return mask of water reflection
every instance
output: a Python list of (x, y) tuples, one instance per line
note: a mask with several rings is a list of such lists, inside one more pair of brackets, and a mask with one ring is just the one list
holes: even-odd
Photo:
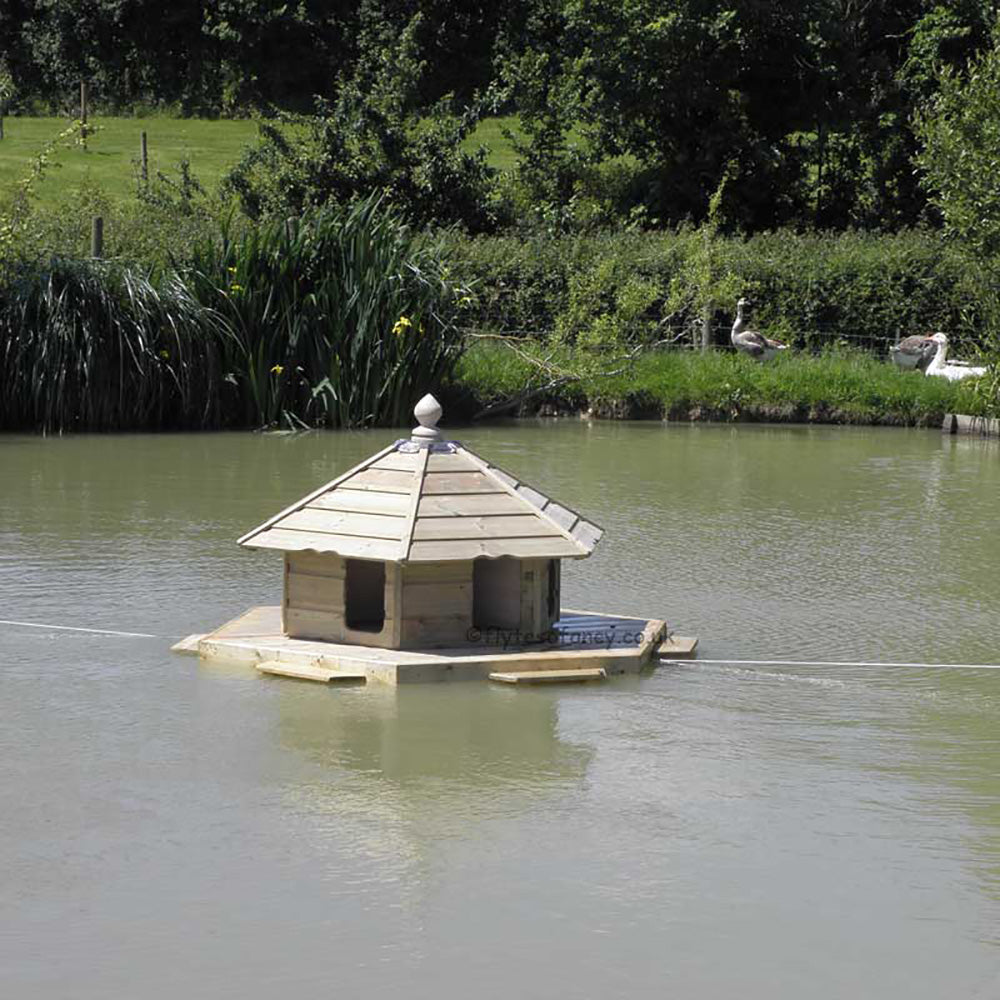
[(448, 685), (447, 695), (436, 685), (319, 689), (311, 685), (275, 681), (279, 744), (313, 765), (290, 782), (286, 792), (297, 807), (328, 818), (313, 828), (334, 837), (352, 836), (377, 856), (415, 859), (441, 850), (441, 842), (450, 838), (475, 839), (482, 824), (500, 817), (510, 819), (574, 793), (584, 779), (594, 750), (559, 735), (559, 696), (549, 691), (514, 691), (475, 683)]

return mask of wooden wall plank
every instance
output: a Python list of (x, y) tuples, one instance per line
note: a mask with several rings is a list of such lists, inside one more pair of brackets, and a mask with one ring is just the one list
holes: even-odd
[(462, 646), (468, 644), (468, 631), (472, 623), (463, 615), (430, 618), (403, 619), (402, 624), (403, 647), (408, 648)]
[(344, 642), (344, 624), (343, 617), (326, 612), (292, 608), (287, 611), (287, 633), (290, 637), (333, 642)]
[(410, 584), (404, 587), (402, 595), (404, 618), (429, 617), (443, 615), (461, 614), (471, 621), (473, 588), (471, 581), (463, 582)]
[(404, 586), (422, 583), (437, 583), (442, 584), (456, 582), (463, 583), (467, 582), (471, 583), (473, 576), (473, 565), (472, 561), (462, 562), (457, 561), (440, 563), (407, 563), (402, 567), (403, 573)]
[(289, 552), (286, 557), (286, 564), (287, 572), (335, 578), (342, 580), (345, 574), (343, 559), (333, 554), (318, 554), (303, 552)]
[(288, 607), (312, 610), (325, 610), (332, 613), (343, 614), (344, 608), (344, 579), (299, 574), (293, 572), (288, 575)]

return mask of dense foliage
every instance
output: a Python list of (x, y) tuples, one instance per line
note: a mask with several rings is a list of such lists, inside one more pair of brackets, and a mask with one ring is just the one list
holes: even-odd
[[(576, 228), (628, 221), (648, 227), (704, 217), (710, 195), (729, 171), (720, 218), (729, 227), (752, 232), (781, 225), (894, 229), (925, 220), (929, 206), (914, 176), (914, 114), (936, 96), (941, 67), (958, 69), (988, 45), (996, 10), (988, 0), (897, 0), (878, 4), (843, 0), (524, 0), (375, 0), (296, 3), (150, 3), (146, 0), (0, 0), (0, 30), (14, 107), (72, 107), (80, 79), (90, 80), (94, 101), (107, 108), (179, 107), (188, 112), (242, 114), (279, 108), (316, 115), (265, 126), (261, 147), (233, 178), (246, 206), (287, 208), (388, 186), (414, 221), (457, 219), (476, 231), (504, 223)], [(459, 148), (471, 125), (486, 108), (516, 111), (524, 125), (516, 178), (489, 178), (481, 160)], [(276, 181), (289, 182), (287, 200)]]
[(464, 292), (442, 272), (436, 255), (421, 245), (376, 198), (347, 209), (327, 209), (290, 224), (271, 223), (198, 246), (188, 264), (153, 277), (132, 267), (98, 261), (25, 261), (8, 269), (0, 290), (0, 353), (5, 389), (0, 399), (0, 429), (31, 428), (45, 431), (233, 427), (399, 425), (415, 403), (412, 386), (437, 387), (447, 375), (458, 355), (459, 341), (454, 322)]
[(1000, 285), (975, 257), (943, 241), (935, 231), (915, 230), (892, 235), (767, 233), (746, 239), (707, 235), (704, 229), (683, 228), (672, 232), (474, 238), (452, 235), (449, 253), (460, 276), (476, 286), (476, 308), (465, 319), (472, 328), (544, 339), (554, 331), (564, 343), (619, 346), (678, 338), (688, 345), (700, 330), (706, 306), (711, 310), (714, 341), (727, 344), (736, 299), (743, 294), (755, 301), (754, 325), (799, 347), (819, 350), (839, 340), (883, 355), (889, 343), (912, 333), (943, 328), (965, 352), (975, 351), (1000, 324)]

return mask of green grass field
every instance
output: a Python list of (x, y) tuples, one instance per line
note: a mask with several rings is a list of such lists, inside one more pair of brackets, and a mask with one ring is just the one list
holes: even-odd
[[(83, 186), (95, 186), (112, 198), (128, 198), (136, 191), (136, 167), (139, 157), (141, 131), (147, 132), (151, 177), (160, 171), (174, 178), (181, 159), (189, 160), (193, 174), (210, 191), (256, 137), (256, 124), (247, 120), (174, 119), (165, 117), (133, 118), (92, 117), (91, 122), (102, 129), (88, 141), (88, 149), (61, 146), (51, 157), (52, 166), (35, 190), (41, 203), (56, 203), (69, 197)], [(70, 123), (65, 119), (49, 117), (9, 117), (5, 119), (5, 137), (0, 143), (0, 197), (26, 176), (39, 152)], [(490, 163), (502, 171), (513, 167), (516, 156), (502, 133), (502, 127), (516, 124), (515, 117), (483, 121), (465, 145), (472, 149), (483, 143), (490, 148)]]

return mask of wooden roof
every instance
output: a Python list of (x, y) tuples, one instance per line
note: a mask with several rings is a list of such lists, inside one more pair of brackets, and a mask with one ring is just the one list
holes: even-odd
[(422, 446), (403, 439), (305, 497), (238, 540), (248, 548), (270, 548), (288, 551), (310, 551), (401, 563), (463, 561), (479, 557), (578, 558), (589, 556), (603, 533), (602, 529), (491, 464), (457, 442), (440, 441)]

